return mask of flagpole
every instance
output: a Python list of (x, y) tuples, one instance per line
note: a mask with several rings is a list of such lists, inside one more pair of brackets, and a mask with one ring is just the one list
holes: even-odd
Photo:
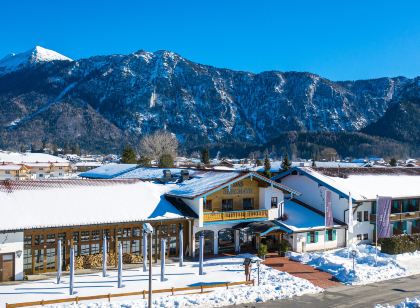
[(327, 190), (325, 190), (324, 195), (324, 253), (326, 249), (326, 232), (327, 216)]
[(377, 249), (378, 237), (378, 205), (379, 207), (378, 200), (378, 195), (376, 195), (376, 206), (375, 210), (376, 214), (375, 225), (375, 266), (377, 263), (377, 253), (378, 247)]

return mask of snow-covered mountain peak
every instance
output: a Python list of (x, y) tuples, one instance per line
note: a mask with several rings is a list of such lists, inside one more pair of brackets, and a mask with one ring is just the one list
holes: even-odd
[(12, 53), (0, 60), (0, 75), (14, 71), (22, 68), (28, 65), (45, 62), (54, 61), (74, 61), (67, 57), (52, 50), (47, 49), (40, 46), (36, 46), (33, 48), (25, 52), (16, 54)]

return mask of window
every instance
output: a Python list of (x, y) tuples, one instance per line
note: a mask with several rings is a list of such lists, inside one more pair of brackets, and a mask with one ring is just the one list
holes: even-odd
[(35, 236), (34, 245), (42, 245), (44, 242), (44, 236), (42, 235), (37, 235)]
[(132, 233), (133, 237), (140, 237), (141, 235), (141, 233), (140, 228), (133, 228)]
[(99, 241), (100, 239), (100, 231), (98, 230), (93, 230), (91, 233), (91, 240), (94, 241)]
[(362, 240), (362, 235), (361, 234), (357, 234), (357, 240)]
[(48, 248), (46, 251), (46, 268), (49, 269), (55, 269), (55, 248)]
[(401, 212), (400, 205), (400, 201), (396, 200), (393, 200), (392, 203), (391, 213), (399, 213)]
[(55, 234), (49, 234), (48, 233), (46, 242), (49, 244), (54, 244), (55, 242)]
[(246, 210), (252, 210), (254, 207), (254, 199), (252, 198), (244, 198), (243, 201), (243, 209)]
[(363, 234), (363, 240), (368, 240), (368, 234), (366, 233), (367, 234)]
[(212, 211), (212, 200), (206, 200), (204, 205), (204, 209), (208, 211)]
[(132, 252), (133, 254), (140, 255), (140, 240), (133, 240), (131, 244)]
[(91, 252), (89, 253), (94, 254), (98, 254), (100, 252), (100, 248), (99, 243), (97, 244), (91, 244)]
[(369, 212), (368, 211), (364, 211), (363, 213), (364, 219), (364, 221), (369, 221)]
[(316, 231), (312, 231), (307, 233), (307, 243), (317, 243), (318, 241), (318, 232)]
[(31, 271), (32, 269), (32, 249), (30, 248), (25, 248), (24, 251), (24, 270), (28, 270)]
[(232, 211), (233, 209), (233, 199), (223, 199), (222, 202), (222, 211)]
[(40, 179), (41, 177), (45, 177), (44, 176), (43, 174), (39, 174)]
[(278, 204), (278, 197), (271, 197), (271, 208), (277, 208)]
[(359, 211), (357, 213), (357, 220), (358, 222), (362, 222), (362, 213), (363, 212)]
[(6, 170), (5, 172), (6, 174), (10, 174), (10, 170)]
[(90, 232), (88, 231), (82, 231), (81, 234), (81, 241), (89, 241), (90, 237)]
[(81, 246), (80, 255), (89, 255), (90, 253), (90, 245), (88, 244), (84, 244), (82, 245)]

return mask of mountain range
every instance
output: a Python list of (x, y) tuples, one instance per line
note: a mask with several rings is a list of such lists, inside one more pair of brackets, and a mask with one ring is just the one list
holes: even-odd
[(95, 56), (85, 59), (73, 60), (54, 51), (37, 46), (32, 50), (19, 54), (11, 54), (0, 60), (0, 148), (17, 149), (35, 144), (49, 143), (61, 146), (77, 144), (82, 149), (93, 152), (107, 152), (120, 151), (125, 144), (137, 145), (142, 136), (159, 129), (165, 129), (175, 133), (183, 149), (191, 149), (206, 145), (219, 145), (239, 143), (262, 148), (290, 131), (308, 135), (324, 133), (344, 136), (351, 134), (374, 135), (377, 142), (383, 140), (410, 148), (408, 155), (418, 155), (419, 141), (419, 125), (420, 78), (409, 78), (401, 77), (335, 82), (312, 73), (268, 71), (257, 74), (213, 67), (192, 62), (175, 53), (167, 51), (146, 52), (142, 50), (126, 55)]

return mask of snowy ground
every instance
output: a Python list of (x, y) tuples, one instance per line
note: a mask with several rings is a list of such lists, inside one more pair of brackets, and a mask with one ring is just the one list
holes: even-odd
[[(367, 245), (360, 245), (349, 248), (345, 248), (324, 252), (312, 252), (300, 254), (296, 253), (290, 253), (291, 260), (302, 262), (330, 273), (342, 282), (346, 284), (356, 285), (360, 285), (412, 275), (420, 273), (420, 251), (392, 256), (378, 252), (377, 260), (375, 256), (376, 252), (375, 247)], [(356, 250), (355, 265), (355, 270), (353, 273), (353, 261), (348, 252), (353, 249)]]
[(409, 299), (410, 298), (408, 298), (399, 304), (394, 306), (395, 305), (376, 305), (375, 308), (419, 308), (420, 306), (420, 294), (418, 297)]
[[(261, 264), (260, 271), (260, 286), (243, 286), (233, 287), (228, 290), (222, 288), (208, 293), (187, 295), (177, 294), (173, 296), (166, 294), (154, 295), (154, 307), (186, 307), (190, 306), (213, 307), (244, 303), (257, 302), (286, 298), (305, 294), (322, 292), (324, 290), (315, 286), (307, 280), (301, 279), (265, 266)], [(205, 261), (205, 276), (198, 276), (198, 263), (190, 262), (185, 262), (185, 266), (181, 268), (176, 264), (167, 264), (166, 275), (168, 281), (160, 282), (160, 266), (153, 267), (153, 289), (159, 289), (175, 287), (194, 286), (205, 284), (232, 282), (245, 280), (244, 270), (242, 265), (244, 255), (236, 257), (211, 259)], [(76, 275), (75, 282), (75, 289), (78, 296), (136, 291), (147, 290), (148, 274), (139, 269), (124, 270), (123, 279), (124, 288), (118, 289), (116, 271), (109, 272), (109, 277), (102, 278), (100, 273)], [(0, 285), (0, 307), (4, 307), (5, 303), (21, 302), (26, 301), (69, 297), (68, 292), (68, 277), (64, 276), (60, 285), (56, 284), (54, 279), (32, 282), (27, 282), (14, 285)], [(146, 307), (146, 300), (132, 297), (130, 298), (119, 298), (111, 300), (111, 307)], [(98, 302), (81, 302), (78, 307), (106, 307), (110, 306), (105, 300)], [(255, 266), (252, 273), (252, 278), (258, 278)], [(68, 304), (72, 307), (78, 306)]]

